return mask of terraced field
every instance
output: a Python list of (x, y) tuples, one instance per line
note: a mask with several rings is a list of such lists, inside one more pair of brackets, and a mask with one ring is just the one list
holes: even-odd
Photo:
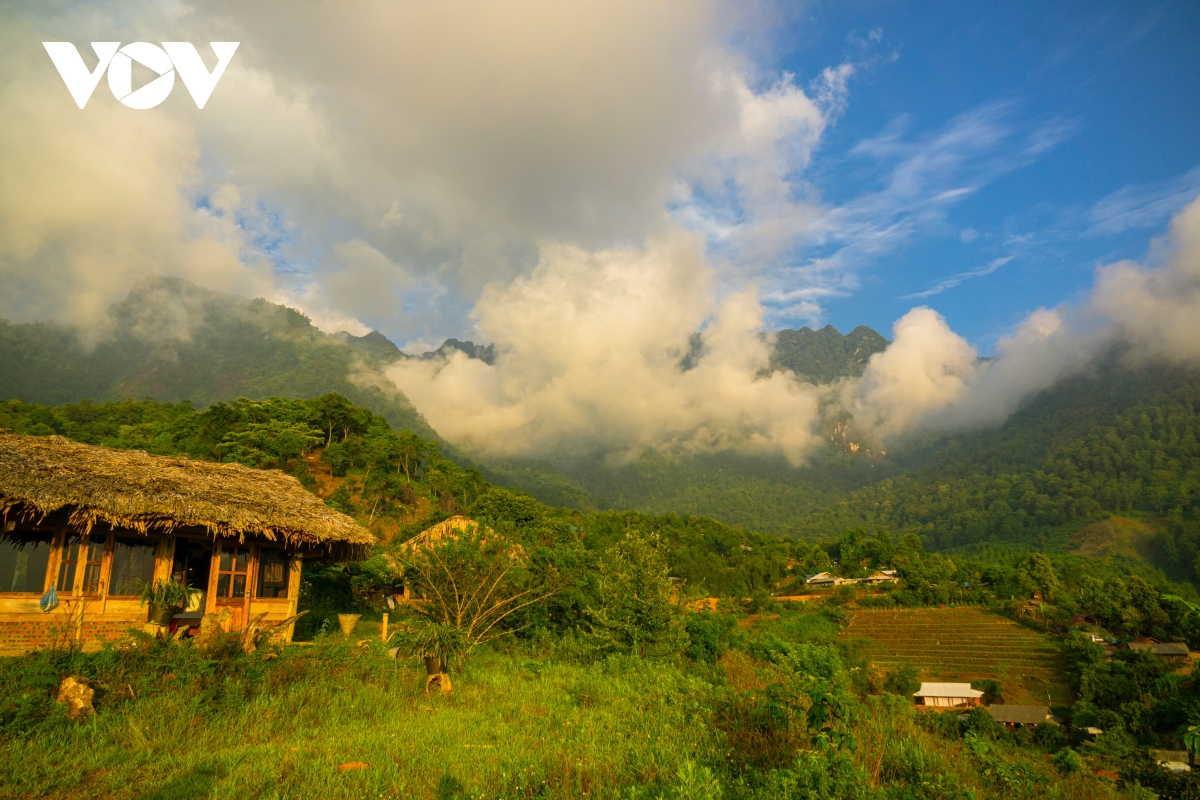
[(907, 663), (919, 669), (923, 680), (967, 682), (987, 678), (997, 679), (1004, 686), (1006, 703), (1046, 703), (1048, 694), (1053, 704), (1066, 704), (1071, 698), (1065, 675), (1065, 664), (1060, 645), (1055, 639), (1028, 629), (1004, 617), (973, 607), (888, 610), (854, 610), (850, 624), (840, 634), (843, 638), (864, 640), (871, 666), (881, 670)]

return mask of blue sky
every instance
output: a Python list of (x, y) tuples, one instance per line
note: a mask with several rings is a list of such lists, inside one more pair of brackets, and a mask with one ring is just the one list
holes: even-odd
[[(851, 2), (815, 4), (794, 15), (775, 43), (773, 69), (795, 73), (797, 83), (836, 63), (855, 63), (844, 111), (826, 132), (806, 178), (828, 205), (850, 208), (874, 197), (859, 218), (886, 241), (877, 252), (855, 255), (858, 286), (822, 300), (826, 320), (844, 332), (862, 323), (887, 333), (893, 321), (914, 305), (927, 304), (945, 315), (951, 326), (985, 351), (1030, 310), (1071, 299), (1091, 285), (1094, 266), (1124, 258), (1143, 259), (1173, 213), (1200, 192), (1200, 4), (1192, 2), (1134, 3)], [(860, 233), (852, 239), (800, 252), (801, 260), (863, 245)], [(784, 314), (775, 318), (780, 325), (797, 324)]]

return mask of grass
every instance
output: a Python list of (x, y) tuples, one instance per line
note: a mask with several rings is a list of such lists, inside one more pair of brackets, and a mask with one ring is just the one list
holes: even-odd
[[(600, 655), (573, 638), (547, 638), (476, 653), (455, 679), (451, 696), (425, 695), (421, 670), (390, 660), (369, 625), (347, 640), (338, 633), (264, 655), (209, 658), (187, 646), (163, 644), (91, 654), (45, 653), (0, 661), (0, 797), (141, 798), (591, 798), (733, 800), (824, 796), (874, 798), (1033, 797), (1064, 800), (1123, 797), (1116, 788), (1084, 773), (1064, 780), (1040, 754), (1012, 744), (995, 744), (1004, 759), (1020, 767), (1020, 783), (1000, 786), (993, 770), (967, 747), (958, 730), (940, 732), (903, 697), (852, 695), (848, 670), (840, 666), (829, 691), (844, 693), (848, 741), (832, 750), (813, 737), (806, 716), (809, 678), (766, 653), (781, 653), (779, 641), (808, 642), (805, 657), (839, 665), (836, 621), (825, 612), (786, 610), (731, 629), (733, 645), (713, 665)], [(97, 689), (97, 714), (90, 723), (70, 723), (53, 701), (53, 688), (65, 674), (84, 674)], [(794, 742), (778, 763), (764, 763), (757, 748), (762, 743)], [(778, 705), (798, 685), (799, 705)]]
[[(88, 797), (437, 797), (439, 784), (462, 785), (474, 796), (537, 797), (544, 787), (550, 796), (615, 796), (622, 781), (654, 781), (686, 759), (711, 758), (717, 743), (704, 725), (693, 725), (706, 692), (695, 678), (665, 666), (616, 658), (587, 666), (537, 662), (498, 653), (482, 654), (463, 674), (454, 676), (455, 688), (449, 697), (423, 694), (423, 671), (400, 669), (374, 646), (354, 649), (347, 643), (320, 643), (310, 648), (288, 648), (258, 686), (226, 676), (213, 692), (190, 693), (188, 683), (139, 699), (101, 700), (95, 727), (58, 720), (34, 737), (5, 741), (0, 772), (0, 797), (55, 796)], [(365, 762), (367, 768), (338, 770), (342, 764)]]
[(1006, 703), (1047, 703), (1066, 706), (1072, 699), (1066, 682), (1064, 658), (1059, 644), (1052, 638), (1024, 627), (1002, 616), (970, 606), (961, 607), (882, 610), (854, 610), (842, 637), (866, 641), (866, 654), (873, 667), (886, 670), (906, 663), (916, 667), (925, 680), (964, 681), (992, 678), (1002, 682)]

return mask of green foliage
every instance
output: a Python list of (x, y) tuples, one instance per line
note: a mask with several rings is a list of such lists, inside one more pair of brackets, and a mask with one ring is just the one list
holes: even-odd
[[(814, 515), (799, 529), (802, 535), (827, 536), (856, 527), (918, 533), (930, 545), (945, 548), (987, 541), (1040, 543), (1045, 532), (1107, 512), (1147, 512), (1175, 519), (1166, 543), (1180, 555), (1177, 564), (1190, 565), (1195, 555), (1192, 529), (1200, 503), (1200, 381), (1192, 375), (1131, 373), (1114, 367), (1092, 381), (1070, 380), (1011, 417), (1000, 430), (952, 439), (958, 446), (933, 453), (922, 466), (854, 492)], [(1114, 393), (1103, 381), (1123, 382), (1126, 395), (1143, 400), (1141, 404), (1087, 418), (1098, 411), (1079, 401), (1111, 397)]]
[(986, 705), (1000, 704), (1004, 703), (1003, 689), (1001, 683), (994, 679), (973, 680), (970, 685), (974, 689), (984, 693), (981, 698), (981, 702)]
[(1056, 753), (1052, 760), (1055, 767), (1064, 775), (1070, 775), (1078, 772), (1083, 768), (1083, 764), (1082, 760), (1076, 752), (1069, 747), (1065, 747)]
[(152, 604), (173, 607), (185, 607), (197, 590), (187, 585), (170, 579), (161, 579), (151, 582), (140, 582), (138, 589), (142, 605)]
[(394, 645), (399, 648), (398, 656), (421, 659), (428, 658), (438, 658), (443, 670), (458, 669), (471, 646), (464, 629), (446, 622), (433, 622), (425, 620), (420, 620), (404, 626), (396, 638)]
[(919, 672), (912, 664), (903, 664), (888, 671), (882, 684), (883, 691), (903, 697), (909, 698), (922, 687)]
[(688, 642), (681, 606), (672, 599), (677, 590), (670, 580), (667, 559), (655, 540), (636, 529), (631, 529), (608, 552), (599, 576), (597, 605), (589, 610), (592, 621), (592, 633), (603, 648), (620, 652), (631, 652), (643, 655), (673, 655), (682, 651)]
[(688, 644), (686, 650), (688, 657), (697, 662), (712, 664), (724, 650), (728, 649), (736, 630), (736, 619), (731, 615), (704, 611), (687, 615), (685, 620)]
[(527, 550), (519, 542), (496, 531), (474, 524), (464, 529), (444, 536), (438, 541), (419, 541), (396, 555), (403, 568), (404, 578), (412, 592), (423, 600), (415, 609), (438, 625), (452, 627), (461, 635), (467, 653), (481, 644), (514, 632), (513, 622), (521, 611), (544, 602), (565, 589), (571, 581), (546, 560), (533, 563)]
[(385, 353), (357, 347), (359, 340), (321, 333), (299, 312), (260, 299), (247, 300), (201, 289), (179, 278), (158, 278), (135, 285), (127, 298), (109, 309), (113, 327), (108, 336), (90, 348), (80, 343), (72, 327), (53, 323), (12, 324), (0, 319), (0, 398), (20, 398), (31, 403), (62, 404), (150, 397), (175, 403), (189, 399), (202, 408), (243, 396), (260, 401), (275, 396), (310, 398), (336, 393), (387, 418), (394, 428), (411, 430), (430, 440), (436, 436), (404, 396), (373, 387), (370, 381), (354, 381), (351, 376), (371, 371)]
[(814, 331), (806, 326), (798, 330), (784, 329), (775, 333), (775, 345), (771, 354), (769, 370), (788, 369), (804, 380), (819, 384), (832, 382), (838, 378), (861, 375), (871, 355), (884, 350), (890, 342), (868, 326), (860, 326), (843, 336), (829, 324), (822, 329)]

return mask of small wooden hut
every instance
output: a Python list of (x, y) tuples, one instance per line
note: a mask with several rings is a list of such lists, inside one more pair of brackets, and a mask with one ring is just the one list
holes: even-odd
[(978, 706), (984, 693), (974, 689), (967, 683), (923, 682), (919, 690), (913, 694), (914, 699), (916, 704), (928, 707), (955, 708)]
[[(155, 580), (174, 579), (201, 590), (191, 605), (175, 617), (175, 625), (196, 626), (203, 614), (229, 611), (227, 629), (237, 630), (265, 611), (267, 622), (285, 619), (296, 612), (303, 558), (325, 557), (343, 560), (365, 557), (375, 538), (350, 518), (335, 511), (283, 472), (108, 449), (68, 441), (60, 436), (38, 437), (0, 433), (0, 654), (20, 653), (72, 639), (91, 649), (147, 622), (147, 610), (139, 600), (139, 586)], [(57, 609), (43, 613), (38, 600), (53, 587), (61, 603)]]

